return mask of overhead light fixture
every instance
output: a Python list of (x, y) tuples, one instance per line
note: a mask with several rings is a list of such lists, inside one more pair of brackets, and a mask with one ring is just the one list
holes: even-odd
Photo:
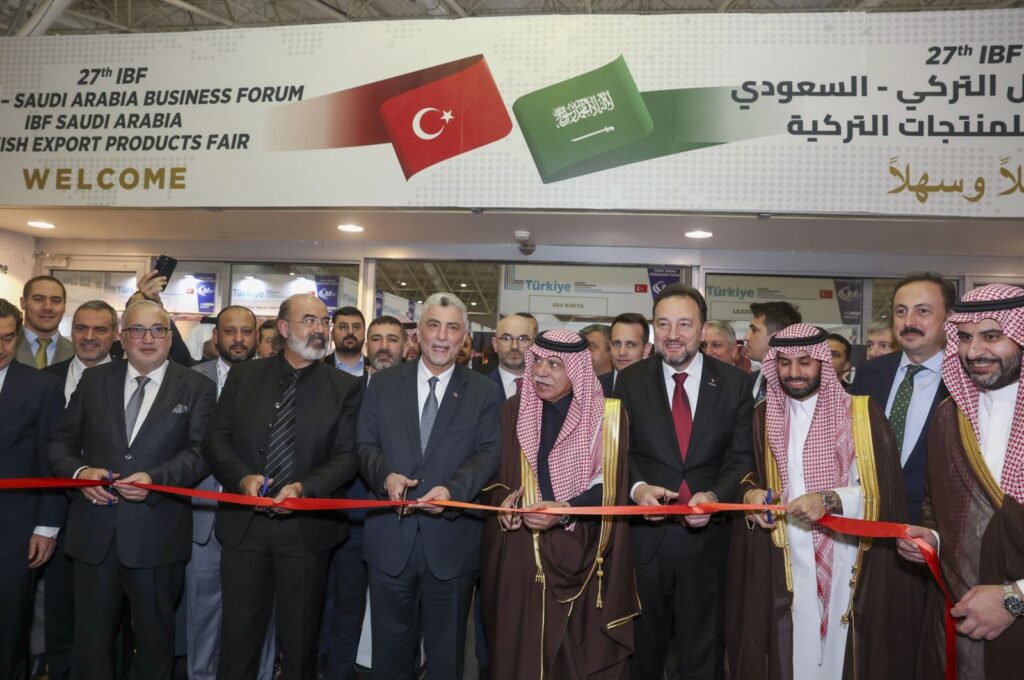
[(30, 227), (49, 230), (55, 229), (55, 225), (51, 223), (40, 221), (28, 221), (27, 224)]
[(477, 306), (477, 302), (473, 301), (469, 303), (471, 304), (469, 305), (473, 306)]
[(255, 277), (252, 275), (245, 275), (244, 279), (245, 278), (247, 280), (253, 280)]
[(423, 301), (421, 300), (417, 300), (417, 304), (423, 304)]
[(342, 224), (337, 227), (340, 231), (348, 233), (360, 233), (364, 231), (364, 227), (354, 224)]
[(401, 281), (399, 285), (403, 287), (407, 286), (407, 283), (405, 281)]
[(702, 230), (693, 230), (685, 233), (686, 238), (699, 239), (704, 239), (712, 237), (713, 233), (708, 231)]
[(289, 276), (296, 276), (295, 272), (289, 272)]
[(467, 286), (467, 284), (465, 283), (461, 283), (459, 284), (461, 288), (466, 288)]

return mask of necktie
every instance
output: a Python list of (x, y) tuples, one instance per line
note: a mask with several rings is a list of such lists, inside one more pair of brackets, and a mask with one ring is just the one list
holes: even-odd
[(144, 398), (146, 386), (150, 379), (145, 376), (136, 376), (137, 387), (130, 397), (125, 409), (125, 421), (126, 433), (129, 443), (131, 443), (136, 422), (139, 415)]
[(34, 357), (36, 367), (40, 369), (44, 368), (48, 365), (47, 348), (51, 342), (50, 338), (37, 337), (38, 347)]
[(890, 423), (897, 446), (897, 450), (902, 450), (905, 433), (906, 420), (910, 403), (913, 395), (915, 375), (926, 368), (922, 365), (908, 364), (906, 374), (897, 389), (889, 416)]
[(295, 429), (295, 399), (297, 388), (298, 372), (287, 371), (282, 378), (282, 396), (276, 406), (277, 410), (267, 450), (265, 473), (267, 477), (274, 480), (267, 492), (267, 496), (272, 497), (276, 496), (282, 488), (293, 481), (294, 473)]
[(438, 377), (430, 377), (429, 382), (430, 391), (425, 402), (422, 413), (420, 423), (421, 453), (425, 453), (430, 436), (438, 411), (438, 403), (435, 391), (438, 381)]
[[(684, 388), (684, 383), (687, 377), (687, 373), (677, 373), (673, 375), (675, 383), (675, 388), (672, 401), (672, 417), (681, 459), (685, 465), (692, 428), (692, 415), (688, 398)], [(679, 489), (679, 496), (678, 503), (683, 504), (688, 503), (692, 495), (684, 476)]]
[(514, 379), (514, 393), (517, 394), (520, 392), (523, 379), (522, 377), (518, 377)]

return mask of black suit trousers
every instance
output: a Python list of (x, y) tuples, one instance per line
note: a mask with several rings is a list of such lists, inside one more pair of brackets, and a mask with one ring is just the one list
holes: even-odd
[(96, 566), (74, 559), (74, 585), (75, 634), (71, 675), (73, 680), (109, 680), (115, 676), (115, 643), (119, 626), (122, 622), (123, 602), (126, 594), (133, 612), (135, 653), (131, 663), (131, 678), (138, 680), (172, 680), (174, 658), (175, 606), (182, 593), (185, 562), (178, 562), (153, 568), (132, 568), (122, 565), (118, 556), (115, 539), (104, 559)]
[(55, 551), (50, 561), (45, 567), (44, 610), (44, 627), (46, 659), (50, 680), (69, 680), (74, 637), (74, 607), (73, 562), (66, 554), (64, 547), (66, 533), (62, 531), (58, 536)]
[(650, 560), (636, 565), (636, 577), (639, 597), (643, 605), (642, 615), (636, 620), (635, 637), (636, 651), (631, 665), (633, 679), (662, 678), (671, 632), (674, 628), (680, 664), (678, 676), (679, 680), (717, 680), (723, 677), (724, 642), (723, 637), (724, 601), (724, 571), (716, 566), (705, 553), (705, 542), (699, 534), (703, 529), (691, 529), (669, 518), (662, 542)]
[(31, 605), (34, 582), (34, 573), (29, 569), (27, 555), (24, 551), (6, 551), (0, 558), (0, 601), (3, 607), (3, 614), (0, 618), (0, 680), (25, 680), (28, 676), (29, 633), (32, 618)]
[(221, 556), (222, 600), (223, 609), (220, 657), (217, 672), (217, 680), (254, 680), (258, 674), (262, 645), (272, 613), (275, 617), (279, 647), (283, 660), (283, 677), (287, 680), (315, 680), (316, 672), (320, 621), (326, 587), (330, 550), (312, 553), (303, 541), (300, 523), (295, 515), (270, 517), (256, 513), (242, 541), (235, 545), (223, 544)]

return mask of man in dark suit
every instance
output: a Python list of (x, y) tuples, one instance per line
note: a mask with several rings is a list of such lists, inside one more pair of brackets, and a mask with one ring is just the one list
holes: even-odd
[(366, 332), (365, 318), (360, 310), (352, 306), (345, 306), (336, 310), (332, 316), (333, 327), (332, 334), (335, 351), (327, 356), (324, 361), (356, 377), (361, 377), (365, 375), (368, 369), (367, 362), (363, 354)]
[(64, 315), (66, 299), (66, 291), (64, 285), (57, 279), (48, 275), (42, 275), (31, 278), (24, 286), (20, 305), (24, 311), (24, 322), (19, 331), (16, 360), (27, 365), (40, 368), (69, 359), (74, 355), (73, 347), (69, 339), (59, 334), (59, 325)]
[(941, 368), (946, 341), (944, 322), (952, 310), (956, 295), (954, 286), (939, 274), (925, 272), (912, 274), (897, 283), (893, 298), (893, 332), (899, 339), (904, 351), (889, 353), (869, 361), (858, 367), (850, 392), (856, 395), (868, 395), (887, 415), (899, 450), (911, 524), (918, 524), (925, 492), (928, 434), (932, 417), (937, 407), (949, 394), (941, 376)]
[[(222, 547), (213, 532), (217, 503), (193, 498), (192, 556), (186, 566), (184, 596), (179, 606), (184, 608), (185, 648), (189, 680), (215, 680), (219, 655), (222, 614), (220, 560)], [(251, 359), (255, 352), (257, 333), (257, 319), (251, 310), (242, 306), (230, 306), (222, 309), (217, 316), (212, 338), (218, 353), (218, 359), (197, 364), (192, 369), (213, 381), (219, 398), (231, 367)], [(263, 644), (258, 680), (272, 680), (275, 652), (275, 637), (272, 626), (268, 626)], [(221, 485), (210, 474), (197, 485), (200, 490), (222, 491)]]
[(645, 358), (650, 354), (651, 346), (649, 339), (649, 324), (646, 318), (641, 314), (629, 312), (618, 315), (613, 321), (611, 327), (611, 361), (613, 370), (598, 377), (603, 389), (605, 397), (612, 397), (619, 373), (629, 366)]
[(498, 368), (485, 375), (498, 386), (499, 402), (503, 402), (518, 392), (518, 385), (525, 373), (525, 352), (533, 343), (536, 332), (534, 322), (518, 314), (512, 314), (501, 319), (492, 338), (492, 345), (498, 357)]
[[(356, 471), (355, 430), (360, 398), (359, 380), (322, 362), (328, 351), (331, 320), (322, 301), (304, 294), (287, 298), (278, 311), (278, 332), (286, 342), (281, 354), (267, 359), (236, 364), (229, 373), (202, 450), (218, 482), (228, 491), (252, 496), (265, 495), (279, 503), (288, 498), (335, 498)], [(343, 512), (292, 512), (279, 507), (257, 512), (245, 506), (223, 504), (217, 511), (214, 531), (223, 548), (220, 565), (223, 609), (218, 680), (249, 679), (256, 677), (260, 648), (273, 609), (286, 679), (309, 680), (316, 675), (318, 627), (323, 604), (330, 550), (346, 538), (348, 529)]]
[(185, 563), (191, 551), (191, 506), (186, 499), (146, 491), (132, 483), (151, 483), (178, 486), (193, 485), (208, 473), (199, 449), (215, 397), (213, 383), (201, 376), (167, 360), (171, 342), (169, 314), (155, 302), (143, 301), (131, 305), (124, 314), (121, 338), (127, 360), (86, 369), (49, 443), (48, 458), (55, 476), (94, 480), (115, 480), (111, 488), (90, 486), (73, 495), (68, 515), (66, 551), (74, 562), (76, 619), (72, 675), (85, 679), (110, 679), (113, 675), (114, 639), (125, 593), (132, 604), (136, 651), (132, 671), (142, 678), (168, 679), (172, 676), (174, 640), (174, 608), (181, 591)]
[[(736, 502), (740, 479), (752, 469), (751, 415), (753, 403), (749, 376), (738, 369), (700, 354), (701, 327), (706, 319), (706, 304), (700, 292), (682, 284), (670, 284), (659, 294), (654, 306), (654, 356), (629, 367), (620, 374), (616, 394), (621, 399), (630, 419), (630, 494), (636, 504), (654, 506), (673, 501), (693, 506), (705, 502)], [(637, 623), (633, 678), (662, 678), (669, 636), (674, 627), (679, 646), (681, 680), (715, 679), (722, 677), (724, 582), (728, 545), (728, 524), (722, 516), (690, 515), (681, 522), (667, 521), (652, 510), (652, 515), (635, 522), (631, 531), (642, 614)]]
[(465, 305), (454, 295), (438, 292), (425, 300), (419, 325), (420, 359), (373, 376), (360, 414), (358, 438), (361, 470), (371, 490), (393, 500), (418, 500), (412, 515), (389, 511), (370, 513), (366, 521), (366, 559), (369, 564), (374, 678), (411, 678), (422, 630), (428, 678), (461, 678), (467, 617), (479, 564), (482, 518), (434, 505), (432, 501), (472, 501), (496, 471), (499, 459), (498, 389), (489, 379), (455, 362), (469, 328)]
[[(64, 548), (66, 531), (58, 535), (56, 549), (52, 559), (45, 569), (44, 610), (44, 624), (46, 663), (50, 680), (67, 680), (70, 674), (74, 635), (74, 610), (73, 565)], [(71, 339), (76, 355), (70, 359), (50, 365), (43, 370), (55, 376), (63, 387), (64, 404), (68, 403), (85, 370), (111, 361), (110, 351), (118, 335), (118, 317), (116, 311), (102, 299), (84, 302), (76, 309), (72, 319)]]
[[(62, 493), (51, 493), (3, 491), (0, 495), (0, 600), (5, 610), (0, 619), (0, 677), (22, 679), (28, 676), (29, 633), (31, 622), (31, 605), (35, 571), (50, 559), (55, 549), (56, 536), (63, 523), (66, 501)], [(8, 300), (0, 299), (0, 478), (44, 477), (48, 470), (43, 457), (46, 439), (60, 415), (63, 404), (59, 382), (52, 376), (14, 361), (21, 322), (20, 312)]]

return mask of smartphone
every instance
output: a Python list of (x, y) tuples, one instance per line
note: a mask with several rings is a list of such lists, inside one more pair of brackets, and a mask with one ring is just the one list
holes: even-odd
[[(153, 267), (157, 272), (159, 276), (165, 277), (169, 281), (177, 265), (177, 260), (169, 256), (161, 255), (154, 259)], [(166, 289), (166, 281), (164, 285), (161, 290)]]

